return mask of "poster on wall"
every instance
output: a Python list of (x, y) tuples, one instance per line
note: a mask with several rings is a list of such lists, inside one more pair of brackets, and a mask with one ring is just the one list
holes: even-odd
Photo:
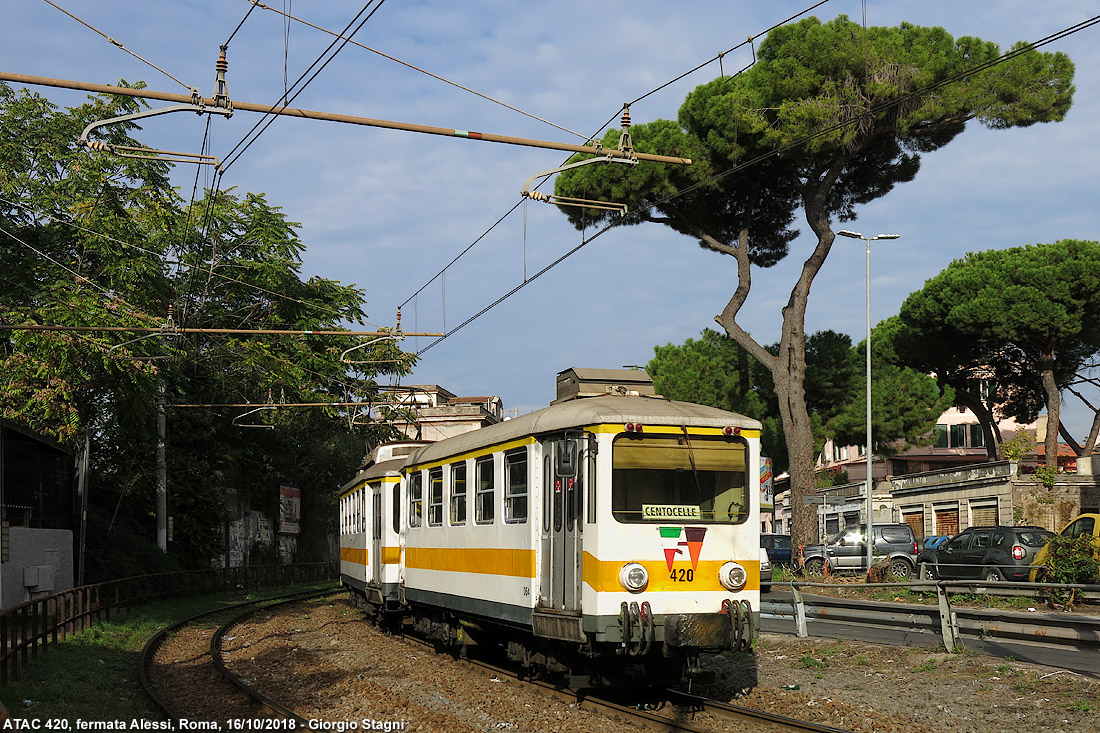
[(280, 486), (279, 523), (278, 533), (283, 534), (298, 534), (300, 530), (301, 493), (299, 489), (287, 486)]
[(772, 460), (770, 457), (761, 455), (760, 472), (761, 503), (770, 506), (773, 502), (774, 479), (773, 474)]

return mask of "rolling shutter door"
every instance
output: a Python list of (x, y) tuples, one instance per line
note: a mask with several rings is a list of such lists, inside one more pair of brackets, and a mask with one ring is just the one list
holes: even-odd
[(998, 512), (997, 499), (989, 499), (975, 500), (970, 503), (970, 512), (971, 526), (996, 526), (998, 523)]
[(959, 533), (959, 512), (957, 503), (949, 506), (934, 506), (935, 526), (935, 533), (939, 535), (946, 535), (951, 536)]
[(923, 508), (919, 511), (912, 511), (910, 512), (902, 511), (902, 518), (905, 524), (911, 527), (917, 540), (922, 539), (925, 535), (924, 531)]

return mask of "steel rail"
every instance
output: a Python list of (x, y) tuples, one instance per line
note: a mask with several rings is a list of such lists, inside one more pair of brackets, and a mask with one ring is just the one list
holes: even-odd
[[(159, 631), (150, 638), (143, 647), (138, 659), (138, 675), (141, 686), (156, 708), (170, 719), (177, 721), (183, 717), (164, 699), (149, 675), (156, 654), (170, 636), (181, 629), (201, 619), (246, 607), (273, 602), (290, 602), (328, 595), (339, 591), (339, 587), (331, 586), (321, 590), (314, 589), (237, 603), (198, 613), (169, 625)], [(298, 723), (304, 725), (308, 722), (297, 716), (292, 712), (252, 691), (241, 688), (249, 697), (266, 709), (285, 719), (294, 719)], [(251, 607), (239, 616), (243, 616), (258, 610)]]
[(757, 724), (766, 724), (786, 730), (799, 731), (811, 731), (815, 733), (851, 733), (846, 730), (780, 715), (697, 696), (674, 690), (664, 691), (675, 704), (701, 711), (723, 718), (732, 718)]
[[(634, 152), (626, 152), (594, 145), (579, 145), (500, 135), (496, 134), (384, 120), (271, 105), (232, 101), (232, 109), (288, 116), (450, 137), (603, 156), (613, 158), (634, 158), (647, 161), (683, 165), (688, 165), (692, 162), (689, 158)], [(195, 101), (190, 95), (161, 92), (147, 89), (139, 89), (4, 72), (0, 72), (0, 80), (14, 83), (65, 88), (102, 94), (122, 95), (178, 103), (191, 103)], [(212, 98), (199, 98), (198, 104), (216, 108), (219, 101)]]
[[(579, 706), (627, 718), (644, 725), (648, 729), (673, 732), (709, 733), (708, 729), (698, 727), (631, 706), (621, 704), (599, 697), (583, 695), (578, 691), (562, 687), (549, 682), (519, 675), (516, 670), (498, 666), (478, 659), (467, 658), (462, 661), (471, 666), (498, 676), (512, 677), (537, 688), (544, 694)], [(436, 651), (435, 643), (414, 635), (402, 634), (401, 638), (416, 645)]]
[(265, 605), (257, 605), (244, 611), (219, 627), (211, 637), (210, 654), (213, 665), (225, 679), (262, 707), (266, 711), (273, 713), (278, 717), (287, 720), (292, 720), (304, 727), (308, 727), (308, 720), (298, 715), (288, 708), (267, 697), (247, 684), (244, 680), (225, 665), (222, 653), (222, 642), (226, 634), (250, 616), (278, 605), (339, 593), (340, 589), (336, 586), (319, 593), (286, 597)]

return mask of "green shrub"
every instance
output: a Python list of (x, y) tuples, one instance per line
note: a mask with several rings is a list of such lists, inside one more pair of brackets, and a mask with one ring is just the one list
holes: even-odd
[[(1048, 546), (1043, 580), (1047, 582), (1069, 584), (1095, 584), (1100, 582), (1100, 560), (1097, 547), (1091, 535), (1080, 535), (1072, 538), (1059, 535), (1052, 538)], [(1051, 601), (1071, 607), (1075, 602), (1079, 591), (1068, 588), (1052, 590)]]

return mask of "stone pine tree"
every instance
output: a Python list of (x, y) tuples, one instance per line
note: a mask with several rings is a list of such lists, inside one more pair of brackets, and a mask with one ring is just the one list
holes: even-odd
[[(558, 195), (625, 202), (633, 213), (625, 223), (659, 222), (697, 240), (702, 247), (734, 257), (737, 274), (732, 296), (715, 321), (772, 374), (789, 460), (794, 533), (803, 542), (817, 534), (814, 510), (801, 499), (813, 489), (813, 433), (805, 397), (805, 317), (810, 287), (834, 244), (833, 222), (853, 219), (856, 205), (869, 203), (916, 176), (921, 154), (938, 150), (959, 135), (973, 119), (995, 130), (1063, 119), (1072, 101), (1073, 64), (1065, 55), (1024, 49), (983, 70), (983, 65), (1001, 58), (997, 45), (971, 37), (952, 38), (944, 29), (911, 26), (865, 28), (843, 16), (825, 24), (815, 17), (773, 30), (761, 44), (757, 62), (742, 75), (719, 78), (692, 91), (680, 108), (678, 121), (659, 120), (631, 128), (635, 149), (691, 157), (692, 166), (585, 166), (563, 173), (555, 183)], [(739, 324), (737, 318), (751, 291), (751, 265), (770, 266), (784, 257), (797, 233), (792, 226), (799, 209), (815, 238), (783, 308), (779, 353), (770, 353)], [(586, 209), (562, 209), (578, 228), (595, 225), (608, 214)], [(619, 131), (611, 131), (602, 139), (605, 146), (617, 146)]]
[[(894, 336), (900, 356), (921, 368), (933, 369), (947, 381), (965, 374), (982, 373), (995, 385), (994, 397), (999, 412), (1025, 422), (1032, 422), (1043, 407), (1047, 409), (1046, 464), (1055, 467), (1059, 431), (1079, 451), (1078, 443), (1061, 422), (1061, 393), (1100, 350), (1100, 244), (1090, 241), (1064, 240), (1053, 243), (971, 253), (951, 264), (903, 303)], [(1095, 444), (1094, 432), (1088, 442)]]

